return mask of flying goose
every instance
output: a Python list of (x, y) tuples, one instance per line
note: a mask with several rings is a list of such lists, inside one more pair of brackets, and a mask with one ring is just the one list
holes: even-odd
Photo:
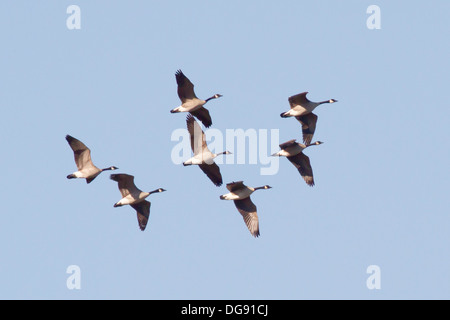
[(176, 79), (178, 87), (178, 95), (182, 103), (180, 106), (170, 111), (172, 113), (185, 112), (189, 112), (200, 120), (206, 128), (210, 127), (212, 123), (211, 117), (208, 110), (203, 107), (208, 101), (222, 97), (223, 95), (217, 94), (205, 100), (198, 99), (194, 91), (194, 86), (190, 80), (185, 76), (181, 70), (176, 71)]
[(226, 188), (231, 192), (220, 196), (220, 200), (233, 200), (236, 207), (242, 216), (251, 234), (255, 237), (259, 237), (260, 234), (259, 229), (259, 224), (256, 207), (250, 198), (250, 195), (257, 190), (264, 189), (270, 189), (271, 187), (267, 185), (260, 187), (254, 188), (243, 185), (243, 180), (238, 182), (233, 182), (226, 185)]
[(318, 141), (311, 144), (305, 144), (297, 143), (295, 139), (279, 145), (282, 150), (272, 155), (273, 156), (285, 156), (297, 169), (307, 184), (312, 187), (314, 184), (313, 171), (311, 166), (309, 157), (303, 154), (303, 150), (311, 146), (315, 145), (319, 145), (323, 143), (323, 142)]
[(167, 190), (160, 188), (150, 192), (144, 192), (137, 188), (134, 183), (134, 176), (126, 174), (113, 174), (110, 176), (111, 180), (118, 182), (118, 187), (123, 198), (113, 206), (118, 207), (126, 205), (129, 205), (135, 209), (137, 213), (137, 217), (139, 226), (142, 231), (144, 231), (147, 225), (149, 217), (151, 203), (145, 199), (149, 196), (154, 193), (159, 193)]
[(101, 172), (109, 170), (117, 170), (118, 168), (114, 166), (108, 167), (110, 168), (100, 169), (94, 165), (91, 159), (91, 153), (89, 148), (79, 140), (69, 135), (66, 135), (66, 139), (73, 151), (76, 165), (79, 170), (67, 176), (67, 179), (81, 178), (85, 178), (88, 184), (92, 182)]
[(315, 130), (318, 116), (311, 112), (318, 106), (322, 104), (329, 103), (334, 103), (338, 100), (332, 99), (319, 102), (313, 102), (309, 100), (306, 96), (309, 92), (305, 92), (289, 97), (289, 101), (291, 109), (288, 111), (283, 113), (282, 112), (280, 116), (284, 118), (290, 117), (294, 117), (300, 122), (302, 126), (303, 138), (303, 142), (307, 144), (311, 143)]
[(200, 126), (191, 114), (189, 114), (186, 119), (188, 132), (190, 133), (191, 148), (194, 154), (194, 156), (188, 160), (183, 163), (184, 166), (194, 165), (198, 165), (200, 168), (217, 187), (221, 186), (223, 182), (219, 166), (213, 161), (217, 156), (231, 154), (231, 152), (227, 151), (217, 154), (213, 154), (207, 147), (205, 135)]

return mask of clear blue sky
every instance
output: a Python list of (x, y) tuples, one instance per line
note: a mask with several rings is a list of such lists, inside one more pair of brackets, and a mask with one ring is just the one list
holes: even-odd
[[(450, 298), (449, 128), (449, 1), (386, 1), (110, 1), (7, 1), (0, 2), (0, 87), (1, 203), (0, 226), (0, 299), (385, 299)], [(280, 142), (302, 137), (299, 125), (294, 119), (282, 119), (278, 114), (289, 109), (288, 96), (308, 90), (310, 100), (338, 99), (338, 103), (317, 108), (319, 119), (314, 139), (326, 142), (304, 152), (310, 156), (316, 182), (314, 189), (307, 186), (287, 159), (280, 159), (280, 171), (274, 176), (260, 176), (261, 164), (220, 165), (225, 182), (240, 180), (251, 186), (271, 185), (274, 189), (256, 192), (252, 197), (259, 210), (261, 238), (252, 238), (232, 202), (218, 200), (227, 188), (216, 188), (198, 168), (173, 165), (170, 155), (175, 143), (170, 138), (173, 130), (185, 127), (185, 114), (169, 114), (169, 110), (179, 105), (174, 74), (179, 67), (194, 83), (200, 98), (220, 92), (224, 97), (208, 103), (215, 129), (280, 129)], [(105, 172), (89, 185), (81, 180), (67, 180), (65, 176), (76, 170), (72, 152), (64, 138), (67, 133), (81, 139), (91, 148), (94, 162), (101, 167), (117, 165), (121, 172), (133, 174), (137, 185), (145, 191), (163, 187), (169, 191), (151, 196), (151, 217), (146, 232), (139, 231), (133, 208), (112, 208), (121, 197), (116, 185)], [(373, 3), (381, 7), (381, 30), (368, 30), (366, 8)], [(81, 7), (81, 30), (66, 29), (67, 9), (72, 3)], [(368, 290), (366, 268), (372, 264), (381, 267), (381, 290)], [(67, 266), (78, 265), (81, 269), (81, 290), (67, 290)]]

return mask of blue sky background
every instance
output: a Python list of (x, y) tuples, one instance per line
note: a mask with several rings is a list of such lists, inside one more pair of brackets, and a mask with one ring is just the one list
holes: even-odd
[[(284, 1), (8, 1), (0, 2), (1, 138), (0, 299), (450, 299), (450, 290), (449, 143), (449, 1)], [(179, 67), (195, 83), (197, 96), (206, 98), (217, 92), (225, 96), (208, 104), (215, 129), (280, 129), (280, 142), (302, 138), (297, 120), (280, 118), (279, 114), (289, 109), (287, 97), (308, 90), (310, 100), (338, 99), (338, 103), (317, 108), (319, 118), (315, 138), (326, 143), (304, 152), (310, 156), (316, 182), (314, 189), (307, 186), (287, 159), (280, 159), (280, 170), (275, 176), (260, 176), (261, 165), (220, 165), (224, 181), (242, 180), (250, 186), (271, 185), (274, 189), (256, 192), (252, 197), (259, 210), (261, 238), (252, 238), (233, 203), (219, 200), (226, 187), (216, 188), (198, 168), (173, 165), (170, 155), (176, 143), (170, 140), (173, 130), (185, 127), (185, 114), (169, 114), (169, 110), (179, 105), (174, 74)], [(121, 197), (116, 185), (105, 172), (89, 185), (82, 180), (67, 180), (65, 176), (76, 170), (72, 152), (64, 138), (67, 133), (80, 139), (91, 148), (93, 160), (99, 167), (118, 166), (119, 171), (135, 175), (136, 185), (145, 191), (163, 187), (169, 191), (151, 196), (152, 208), (147, 230), (140, 233), (133, 208), (112, 208)], [(66, 267), (77, 264), (81, 269), (81, 290), (66, 289)], [(66, 29), (67, 9), (72, 3), (81, 7), (81, 30)], [(381, 30), (368, 30), (366, 8), (374, 3), (381, 8)], [(378, 265), (381, 269), (381, 290), (367, 290), (367, 266)]]

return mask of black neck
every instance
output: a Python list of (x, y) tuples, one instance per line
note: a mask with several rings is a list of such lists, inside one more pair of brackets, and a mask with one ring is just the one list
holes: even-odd
[(150, 194), (159, 193), (159, 190), (161, 189), (157, 189), (155, 190), (148, 193)]
[(213, 99), (216, 99), (216, 96), (215, 95), (205, 100), (207, 102)]

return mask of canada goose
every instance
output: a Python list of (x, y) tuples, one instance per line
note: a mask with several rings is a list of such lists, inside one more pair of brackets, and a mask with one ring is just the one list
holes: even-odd
[(186, 119), (188, 132), (190, 133), (191, 148), (195, 156), (191, 158), (183, 163), (184, 166), (194, 165), (198, 165), (200, 168), (209, 178), (217, 187), (221, 186), (223, 182), (221, 174), (220, 169), (214, 161), (217, 156), (231, 154), (231, 152), (227, 151), (217, 154), (213, 154), (207, 147), (205, 135), (200, 126), (191, 114), (189, 114)]
[(264, 189), (270, 189), (271, 187), (267, 185), (260, 187), (254, 188), (243, 185), (243, 180), (238, 182), (234, 182), (227, 184), (226, 188), (231, 192), (220, 196), (220, 200), (233, 200), (237, 209), (241, 214), (251, 234), (255, 237), (259, 237), (260, 234), (259, 229), (259, 224), (256, 207), (250, 198), (250, 195), (257, 190)]
[(314, 182), (313, 173), (309, 157), (303, 154), (303, 150), (310, 146), (323, 144), (323, 142), (318, 141), (311, 144), (305, 144), (297, 143), (295, 139), (284, 143), (280, 145), (281, 150), (271, 156), (285, 156), (297, 169), (307, 184), (312, 187), (315, 183)]
[(208, 101), (222, 97), (223, 95), (217, 94), (205, 100), (198, 99), (194, 91), (194, 86), (190, 80), (185, 76), (181, 70), (176, 71), (176, 79), (178, 87), (178, 95), (182, 103), (180, 106), (170, 111), (172, 113), (185, 112), (189, 112), (200, 120), (206, 128), (210, 127), (212, 123), (211, 117), (208, 110), (203, 107)]
[(304, 92), (299, 94), (289, 97), (289, 101), (291, 109), (287, 112), (281, 113), (281, 117), (285, 118), (294, 116), (302, 125), (303, 138), (303, 142), (307, 144), (311, 143), (315, 130), (318, 117), (312, 111), (318, 106), (322, 104), (329, 103), (334, 103), (338, 100), (332, 99), (319, 102), (313, 102), (309, 100), (306, 96), (309, 92)]
[(69, 135), (66, 135), (66, 139), (73, 151), (75, 160), (78, 169), (79, 170), (67, 176), (67, 179), (81, 178), (85, 178), (88, 184), (92, 182), (101, 172), (109, 170), (117, 170), (118, 168), (114, 166), (108, 167), (110, 168), (100, 169), (94, 165), (91, 159), (91, 153), (89, 148), (79, 140)]
[(148, 222), (150, 211), (151, 203), (145, 199), (149, 196), (154, 193), (159, 193), (167, 190), (160, 188), (150, 192), (144, 192), (137, 188), (134, 183), (134, 176), (126, 174), (113, 174), (110, 176), (111, 180), (118, 182), (118, 187), (120, 191), (123, 198), (113, 206), (118, 207), (126, 205), (129, 205), (135, 209), (137, 213), (137, 217), (139, 226), (142, 231), (144, 231)]

